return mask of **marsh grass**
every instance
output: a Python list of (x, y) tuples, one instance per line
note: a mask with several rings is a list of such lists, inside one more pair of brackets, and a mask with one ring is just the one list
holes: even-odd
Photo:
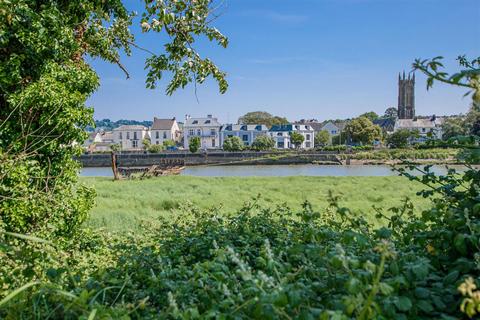
[(328, 206), (329, 191), (340, 198), (339, 205), (351, 208), (353, 212), (361, 214), (376, 225), (374, 206), (388, 208), (400, 205), (407, 196), (412, 200), (418, 212), (428, 207), (428, 201), (416, 196), (416, 192), (422, 189), (421, 185), (401, 177), (241, 177), (204, 177), (172, 176), (146, 180), (120, 181), (113, 182), (110, 178), (83, 178), (82, 182), (94, 186), (97, 192), (96, 204), (87, 225), (95, 228), (100, 227), (113, 231), (124, 230), (141, 230), (142, 223), (164, 217), (185, 214), (183, 208), (192, 205), (201, 209), (220, 208), (220, 212), (226, 214), (236, 212), (246, 202), (259, 195), (258, 203), (264, 206), (273, 208), (284, 204), (294, 209), (300, 209), (302, 203), (307, 199), (315, 210), (325, 210)]

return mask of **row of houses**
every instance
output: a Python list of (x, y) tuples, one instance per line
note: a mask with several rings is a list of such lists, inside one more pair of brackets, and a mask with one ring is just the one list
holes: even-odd
[[(240, 138), (246, 147), (251, 146), (257, 137), (263, 135), (270, 136), (275, 142), (275, 149), (289, 149), (297, 147), (301, 149), (310, 149), (315, 147), (315, 134), (321, 131), (327, 131), (331, 138), (342, 134), (348, 121), (328, 121), (323, 123), (313, 120), (302, 120), (296, 123), (275, 125), (270, 128), (260, 124), (221, 124), (212, 114), (205, 117), (194, 117), (186, 116), (184, 123), (179, 123), (175, 118), (167, 119), (154, 118), (153, 125), (149, 128), (139, 125), (123, 125), (108, 132), (93, 132), (83, 146), (90, 152), (109, 151), (112, 145), (117, 145), (123, 150), (143, 150), (145, 139), (154, 145), (161, 145), (166, 141), (172, 141), (180, 148), (188, 149), (191, 137), (196, 137), (200, 138), (200, 148), (205, 150), (210, 149), (221, 149), (225, 140), (230, 137), (235, 136)], [(433, 136), (438, 139), (442, 139), (444, 118), (434, 116), (430, 117), (416, 117), (412, 119), (375, 119), (374, 124), (378, 125), (388, 134), (402, 129), (415, 130), (418, 134), (417, 142), (422, 142)], [(304, 140), (301, 146), (292, 145), (290, 138), (294, 131), (304, 136)]]
[[(263, 135), (272, 137), (275, 142), (275, 149), (289, 149), (293, 148), (310, 149), (314, 147), (315, 131), (313, 127), (307, 124), (296, 123), (280, 125), (275, 125), (270, 128), (261, 124), (222, 124), (212, 115), (200, 118), (187, 116), (184, 123), (177, 122), (175, 118), (169, 119), (154, 118), (153, 125), (149, 128), (139, 125), (123, 125), (108, 132), (93, 132), (84, 144), (86, 151), (91, 152), (102, 152), (111, 150), (112, 145), (117, 145), (123, 150), (135, 151), (144, 149), (144, 144), (147, 139), (152, 145), (161, 145), (166, 141), (172, 141), (181, 148), (188, 149), (191, 138), (197, 136), (200, 140), (200, 148), (204, 150), (213, 149), (221, 149), (225, 140), (234, 136), (239, 137), (246, 147), (251, 146), (257, 137)], [(304, 140), (301, 146), (296, 146), (289, 140), (294, 131), (304, 136)]]

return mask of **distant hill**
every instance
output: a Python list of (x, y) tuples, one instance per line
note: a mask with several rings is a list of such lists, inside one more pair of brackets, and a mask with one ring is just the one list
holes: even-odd
[(142, 125), (146, 127), (148, 127), (152, 126), (152, 121), (148, 120), (144, 121), (130, 120), (126, 120), (122, 119), (117, 121), (112, 121), (109, 119), (103, 119), (101, 120), (95, 120), (95, 127), (89, 127), (88, 126), (87, 131), (100, 131), (98, 130), (110, 131), (122, 125)]

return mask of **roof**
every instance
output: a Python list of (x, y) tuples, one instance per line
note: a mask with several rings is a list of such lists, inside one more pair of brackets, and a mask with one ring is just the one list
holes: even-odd
[(291, 131), (302, 130), (313, 131), (313, 129), (310, 125), (302, 124), (284, 124), (280, 125), (273, 125), (270, 130), (270, 131), (275, 132), (280, 132)]
[(309, 121), (301, 122), (303, 121), (295, 123), (295, 124), (302, 125), (308, 125), (312, 127), (315, 132), (321, 131), (324, 125), (322, 123), (318, 122), (307, 122)]
[(221, 126), (217, 119), (218, 118), (209, 117), (205, 117), (207, 118), (190, 118), (186, 119), (186, 121), (184, 125), (184, 127), (194, 127), (198, 126), (207, 127), (217, 127)]
[(266, 125), (248, 124), (250, 125), (238, 124), (228, 124), (223, 126), (222, 125), (221, 131), (268, 131), (268, 127)]
[(431, 118), (427, 118), (405, 119), (397, 119), (395, 125), (396, 127), (401, 128), (432, 128), (437, 127), (443, 124), (444, 122), (444, 118), (437, 117), (433, 117)]
[(112, 130), (114, 131), (131, 130), (148, 130), (147, 128), (141, 125), (123, 125), (119, 127), (118, 127)]
[(101, 136), (102, 141), (106, 141), (110, 140), (113, 141), (113, 132), (109, 131), (107, 132), (103, 132)]
[(154, 130), (171, 130), (176, 121), (176, 119), (175, 118), (171, 119), (160, 119), (155, 117), (151, 129)]
[(379, 119), (375, 119), (373, 122), (373, 124), (380, 126), (382, 128), (386, 128), (393, 127), (395, 124), (395, 119), (389, 118), (381, 118)]

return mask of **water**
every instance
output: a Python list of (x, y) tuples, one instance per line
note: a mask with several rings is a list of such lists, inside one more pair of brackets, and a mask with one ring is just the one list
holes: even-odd
[[(267, 165), (245, 166), (205, 166), (187, 167), (180, 175), (192, 176), (213, 177), (237, 177), (260, 176), (394, 176), (399, 174), (392, 171), (390, 166), (384, 165), (352, 165), (348, 166), (334, 165), (320, 165), (307, 164), (303, 165)], [(97, 177), (113, 177), (112, 170), (109, 168), (82, 168), (80, 176)], [(446, 167), (441, 165), (432, 167), (432, 171), (438, 174), (445, 174), (447, 171)], [(465, 168), (461, 166), (449, 166), (461, 171)]]

